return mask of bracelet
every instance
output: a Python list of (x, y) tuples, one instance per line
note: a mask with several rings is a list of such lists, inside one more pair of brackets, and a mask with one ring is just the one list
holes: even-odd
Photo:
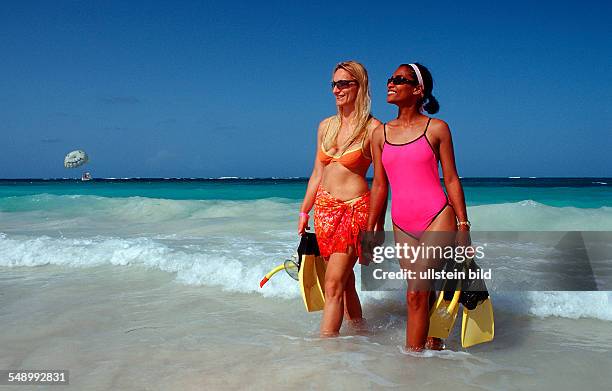
[(468, 228), (471, 227), (471, 224), (469, 220), (465, 220), (467, 221), (458, 221), (457, 224), (458, 227), (464, 225), (468, 227)]
[(301, 217), (306, 217), (307, 219), (309, 218), (309, 214), (305, 212), (300, 212), (299, 215)]

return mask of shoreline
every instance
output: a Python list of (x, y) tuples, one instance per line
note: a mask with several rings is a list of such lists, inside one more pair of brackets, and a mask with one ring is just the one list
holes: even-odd
[(459, 351), (458, 326), (447, 343), (451, 350), (415, 355), (402, 352), (405, 328), (404, 307), (396, 303), (374, 302), (365, 304), (364, 311), (371, 332), (359, 336), (343, 326), (341, 338), (326, 340), (318, 338), (319, 313), (307, 314), (299, 299), (265, 298), (257, 294), (227, 292), (217, 287), (182, 285), (174, 281), (174, 274), (136, 267), (72, 269), (58, 266), (1, 268), (0, 290), (2, 300), (0, 345), (3, 349), (0, 367), (15, 369), (51, 368), (69, 370), (72, 389), (121, 390), (152, 389), (257, 388), (275, 385), (293, 389), (331, 385), (354, 389), (369, 389), (373, 387), (416, 387), (427, 385), (431, 388), (553, 390), (573, 388), (604, 389), (610, 379), (602, 375), (612, 363), (607, 354), (612, 346), (612, 323), (590, 319), (539, 318), (496, 312), (499, 326), (495, 341), (464, 351)]

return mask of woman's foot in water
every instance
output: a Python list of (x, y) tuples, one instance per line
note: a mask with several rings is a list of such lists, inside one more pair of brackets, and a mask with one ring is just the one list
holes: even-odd
[(320, 338), (334, 338), (339, 337), (340, 333), (339, 332), (327, 331), (321, 331), (320, 334)]
[(438, 338), (428, 337), (424, 346), (415, 347), (413, 346), (406, 346), (406, 350), (412, 352), (422, 352), (425, 350), (434, 350), (439, 351), (444, 349), (444, 343), (442, 339)]
[(443, 340), (439, 338), (432, 337), (428, 337), (425, 345), (425, 349), (431, 350), (435, 350), (439, 351), (443, 350), (445, 346)]
[(358, 335), (365, 335), (369, 334), (369, 330), (368, 325), (365, 318), (358, 318), (356, 319), (348, 319), (347, 322), (352, 331), (353, 331)]

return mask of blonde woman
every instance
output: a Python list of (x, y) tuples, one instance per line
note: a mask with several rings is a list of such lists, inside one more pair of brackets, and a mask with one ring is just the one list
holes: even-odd
[(328, 261), (324, 286), (325, 304), (320, 330), (321, 337), (338, 336), (344, 315), (358, 328), (363, 326), (361, 305), (356, 290), (353, 268), (360, 255), (361, 247), (359, 239), (360, 232), (365, 230), (368, 217), (370, 193), (365, 176), (371, 163), (370, 138), (373, 130), (382, 123), (370, 115), (371, 103), (367, 72), (363, 65), (353, 60), (337, 64), (333, 71), (332, 90), (337, 108), (337, 114), (321, 121), (318, 129), (316, 157), (300, 212), (298, 234), (303, 234), (308, 227), (309, 212), (314, 207), (314, 226), (321, 255)]

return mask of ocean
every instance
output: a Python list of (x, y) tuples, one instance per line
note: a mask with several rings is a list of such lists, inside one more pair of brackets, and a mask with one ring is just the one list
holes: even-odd
[[(156, 389), (257, 388), (279, 385), (288, 388), (315, 388), (336, 383), (339, 388), (408, 387), (503, 390), (520, 389), (556, 390), (578, 387), (597, 390), (607, 385), (612, 358), (612, 292), (499, 291), (491, 291), (496, 317), (496, 340), (470, 349), (462, 349), (456, 331), (447, 342), (448, 351), (416, 354), (404, 351), (405, 313), (402, 292), (360, 292), (370, 332), (364, 335), (344, 326), (340, 339), (318, 339), (319, 313), (305, 313), (296, 282), (280, 273), (260, 289), (259, 282), (265, 273), (291, 256), (297, 245), (297, 215), (307, 182), (305, 178), (137, 179), (56, 180), (0, 180), (0, 347), (0, 369), (69, 368), (71, 384), (80, 389)], [(612, 178), (462, 178), (470, 219), (476, 231), (612, 231)], [(516, 252), (507, 276), (520, 276), (525, 265)]]

